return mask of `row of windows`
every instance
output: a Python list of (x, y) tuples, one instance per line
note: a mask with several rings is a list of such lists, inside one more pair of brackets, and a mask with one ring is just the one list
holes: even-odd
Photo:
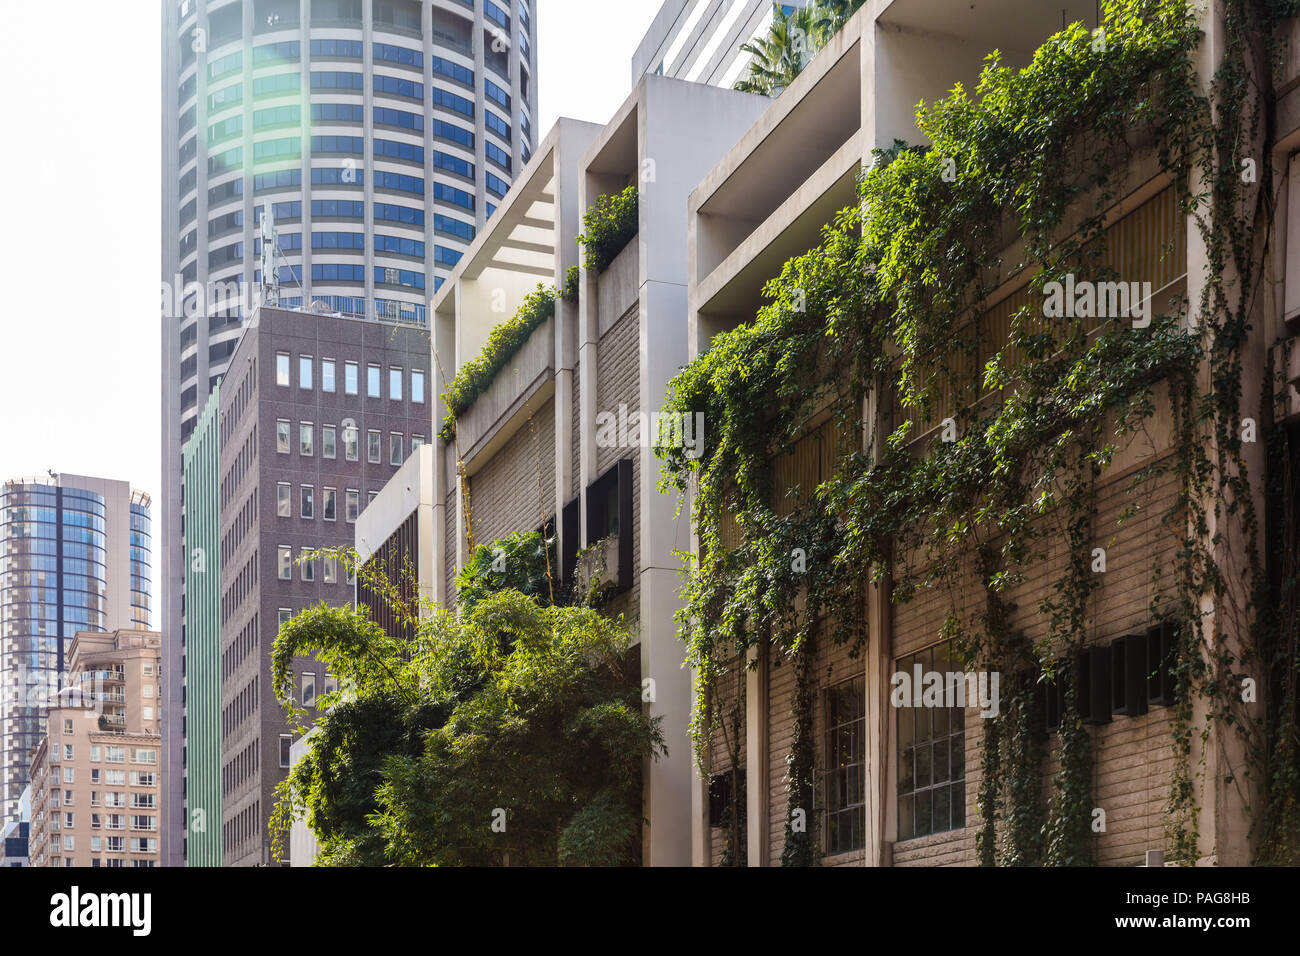
[[(314, 389), (315, 359), (310, 355), (298, 355), (298, 388), (308, 390)], [(331, 358), (321, 358), (320, 363), (320, 385), (323, 392), (334, 393), (337, 388), (337, 362)], [(390, 400), (402, 401), (405, 394), (404, 384), (405, 374), (402, 367), (389, 366), (387, 395)], [(343, 379), (344, 395), (358, 395), (360, 384), (360, 364), (354, 361), (345, 361)], [(366, 397), (382, 398), (382, 365), (369, 363), (366, 368)], [(276, 352), (276, 385), (290, 388), (291, 380), (292, 355), (287, 352)], [(425, 402), (426, 371), (419, 369), (410, 369), (410, 402), (419, 403)], [(286, 435), (283, 451), (288, 452)]]

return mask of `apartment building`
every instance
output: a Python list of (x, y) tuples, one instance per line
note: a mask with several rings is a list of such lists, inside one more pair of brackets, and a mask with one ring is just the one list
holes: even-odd
[[(1096, 26), (1093, 3), (943, 3), (871, 0), (691, 192), (689, 203), (689, 347), (692, 358), (707, 351), (714, 336), (752, 319), (763, 301), (762, 286), (789, 259), (814, 247), (834, 212), (857, 202), (856, 180), (876, 148), (924, 141), (913, 120), (914, 103), (940, 98), (959, 81), (972, 90), (985, 54), (996, 47), (1010, 66), (1025, 66), (1037, 45), (1068, 21)], [(847, 646), (822, 645), (815, 651), (812, 729), (816, 754), (816, 807), (823, 861), (830, 865), (974, 865), (981, 744), (988, 725), (976, 706), (929, 710), (892, 705), (892, 674), (949, 670), (953, 649), (941, 638), (952, 607), (942, 593), (923, 594), (902, 605), (890, 602), (889, 582), (863, 595), (867, 630), (863, 655), (852, 657)], [(1111, 562), (1095, 595), (1082, 667), (1091, 668), (1092, 696), (1082, 707), (1094, 753), (1093, 793), (1106, 825), (1094, 829), (1092, 853), (1102, 865), (1149, 865), (1167, 857), (1166, 817), (1174, 758), (1167, 635), (1151, 611), (1172, 601), (1176, 540), (1157, 519), (1178, 505), (1178, 486), (1170, 474), (1144, 488), (1140, 520), (1122, 520), (1134, 503), (1125, 489), (1136, 472), (1173, 460), (1173, 414), (1162, 405), (1142, 435), (1118, 439), (1116, 456), (1097, 483), (1097, 520)], [(727, 698), (743, 716), (738, 746), (716, 733), (710, 749), (710, 778), (698, 781), (692, 815), (692, 855), (696, 865), (717, 865), (727, 852), (729, 814), (740, 813), (747, 865), (779, 865), (789, 816), (786, 759), (791, 752), (795, 706), (795, 671), (773, 648), (758, 648)], [(1150, 283), (1153, 301), (1198, 303), (1207, 272), (1204, 252), (1167, 176), (1160, 176), (1151, 152), (1138, 150), (1105, 221), (1112, 266), (1123, 276)], [(1270, 364), (1273, 345), (1294, 339), (1300, 292), (1300, 191), (1294, 184), (1300, 133), (1292, 90), (1278, 109), (1278, 147), (1270, 161), (1283, 183), (1286, 242), (1274, 262), (1285, 300), (1262, 308), (1242, 359), (1253, 384)], [(1252, 859), (1247, 792), (1225, 783), (1245, 761), (1238, 736), (1216, 724), (1203, 751), (1208, 769), (1195, 797), (1202, 822), (1196, 863), (1243, 864)], [(1037, 608), (1066, 570), (1064, 548), (1060, 547), (1005, 595), (1014, 627), (1039, 643), (1048, 638), (1048, 621)], [(821, 481), (834, 456), (826, 448), (846, 439), (865, 455), (876, 453), (867, 438), (810, 426), (788, 464), (774, 465), (778, 498), (798, 482)], [(1004, 276), (979, 321), (1005, 333), (1007, 318), (1029, 302), (1029, 274)], [(1050, 690), (1046, 695), (1044, 781), (1060, 763), (1060, 739)], [(863, 410), (874, 434), (888, 434), (910, 412), (884, 401)], [(920, 450), (937, 439), (946, 410), (915, 418), (909, 447)], [(1213, 543), (1218, 561), (1244, 575), (1246, 557), (1239, 540)], [(1298, 65), (1291, 56), (1275, 83), (1291, 91)], [(1210, 7), (1203, 23), (1210, 47), (1223, 29)], [(1268, 475), (1258, 445), (1245, 449), (1255, 476)], [(743, 806), (727, 784), (733, 767), (743, 779)], [(973, 575), (958, 587), (980, 592)], [(1295, 367), (1285, 374), (1293, 386), (1300, 378)]]
[(32, 867), (150, 867), (159, 865), (159, 823), (163, 790), (159, 775), (161, 744), (160, 676), (163, 636), (157, 632), (121, 629), (110, 633), (81, 632), (73, 639), (66, 700), (48, 710), (48, 733), (36, 748), (31, 763), (31, 820), (28, 851)]
[[(294, 733), (269, 681), (272, 646), (281, 622), (318, 601), (342, 606), (353, 599), (353, 584), (342, 565), (330, 558), (306, 559), (313, 550), (353, 544), (353, 526), (364, 507), (433, 433), (429, 336), (421, 327), (263, 307), (242, 337), (220, 390), (218, 483), (220, 584), (217, 609), (187, 606), (187, 617), (215, 614), (220, 622), (220, 718), (221, 830), (223, 865), (269, 865), (268, 822), (275, 801), (274, 788), (287, 772)], [(293, 665), (296, 700), (310, 711), (319, 695), (334, 689), (333, 678), (314, 660), (301, 657)], [(202, 725), (191, 725), (191, 748), (206, 754), (214, 746)]]
[[(606, 611), (627, 616), (637, 638), (649, 713), (661, 717), (670, 755), (645, 767), (644, 862), (655, 865), (684, 865), (690, 862), (688, 817), (692, 769), (687, 731), (691, 689), (672, 613), (681, 605), (678, 549), (689, 541), (689, 528), (674, 499), (657, 491), (658, 462), (635, 430), (599, 427), (660, 409), (669, 377), (686, 361), (686, 195), (769, 104), (763, 97), (652, 75), (644, 77), (605, 127), (562, 119), (541, 143), (494, 218), (432, 301), (434, 345), (447, 376), (478, 355), (491, 329), (510, 315), (538, 283), (563, 288), (570, 266), (580, 266), (577, 303), (557, 299), (554, 316), (541, 324), (484, 393), (458, 418), (456, 442), (434, 444), (434, 596), (441, 603), (454, 603), (454, 576), (467, 560), (469, 531), (478, 545), (521, 531), (552, 529), (558, 539), (561, 590), (573, 587), (579, 550), (600, 543), (606, 555)], [(585, 212), (601, 198), (631, 186), (639, 191), (637, 235), (600, 274), (585, 268), (575, 241)], [(440, 404), (434, 420), (440, 424), (446, 411)]]

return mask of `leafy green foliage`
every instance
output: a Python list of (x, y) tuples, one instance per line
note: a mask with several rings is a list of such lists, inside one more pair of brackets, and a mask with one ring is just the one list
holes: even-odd
[(489, 594), (508, 589), (518, 591), (544, 604), (556, 603), (552, 583), (554, 560), (554, 540), (548, 541), (538, 532), (518, 532), (488, 545), (479, 545), (456, 577), (457, 605), (468, 611)]
[(319, 839), (321, 865), (627, 865), (638, 860), (642, 761), (666, 753), (657, 720), (642, 713), (635, 655), (627, 629), (587, 608), (544, 606), (516, 590), (483, 595), (461, 615), (440, 611), (423, 618), (416, 639), (406, 643), (387, 637), (361, 610), (311, 607), (284, 624), (273, 648), (273, 682), (279, 700), (290, 706), (293, 658), (314, 652), (347, 686), (341, 700), (320, 718), (306, 754), (282, 785), (274, 823), (279, 848), (289, 821), (302, 814)]
[(639, 204), (637, 187), (633, 184), (620, 192), (600, 196), (583, 216), (583, 233), (577, 237), (577, 242), (584, 247), (584, 266), (588, 272), (599, 274), (605, 270), (638, 232), (639, 227), (638, 208)]
[[(1226, 628), (1210, 635), (1200, 629), (1201, 602), (1232, 603), (1209, 546), (1215, 542), (1205, 504), (1253, 540), (1255, 520), (1233, 424), (1243, 416), (1240, 357), (1253, 306), (1253, 281), (1223, 282), (1225, 268), (1250, 274), (1256, 235), (1267, 235), (1267, 210), (1242, 201), (1233, 158), (1264, 127), (1240, 108), (1267, 69), (1267, 52), (1243, 74), (1239, 61), (1261, 55), (1247, 37), (1272, 35), (1272, 13), (1232, 0), (1229, 32), (1236, 47), (1208, 97), (1199, 88), (1192, 58), (1201, 37), (1185, 0), (1116, 0), (1104, 4), (1101, 37), (1077, 23), (1046, 40), (1025, 69), (1010, 70), (991, 54), (973, 93), (959, 86), (940, 102), (918, 106), (917, 125), (931, 146), (882, 149), (860, 183), (860, 204), (841, 211), (813, 251), (790, 261), (764, 291), (769, 302), (675, 377), (668, 412), (703, 412), (711, 427), (701, 459), (666, 448), (663, 490), (694, 488), (693, 509), (702, 547), (693, 560), (680, 627), (701, 686), (691, 729), (701, 755), (718, 716), (706, 703), (728, 661), (763, 640), (797, 662), (820, 625), (832, 642), (862, 642), (861, 594), (881, 582), (898, 603), (935, 587), (955, 595), (951, 634), (968, 665), (1010, 673), (1021, 667), (1047, 675), (1088, 638), (1095, 576), (1075, 560), (1039, 607), (1050, 626), (1048, 639), (1034, 648), (1008, 626), (1004, 595), (1062, 538), (1074, 559), (1085, 559), (1097, 535), (1095, 484), (1111, 462), (1116, 442), (1153, 418), (1157, 395), (1169, 395), (1175, 410), (1179, 460), (1132, 475), (1130, 494), (1172, 467), (1183, 490), (1165, 525), (1181, 540), (1178, 598), (1153, 610), (1179, 627), (1180, 700), (1213, 699), (1211, 720), (1239, 721)], [(1032, 294), (1072, 273), (1105, 279), (1106, 214), (1121, 192), (1134, 148), (1150, 146), (1178, 189), (1184, 212), (1196, 211), (1212, 265), (1195, 325), (1182, 322), (1183, 301), (1159, 302), (1147, 329), (1115, 321), (1096, 328), (1022, 307), (996, 337), (977, 320), (1006, 274), (1025, 271)], [(1079, 864), (1091, 860), (1091, 739), (1068, 692), (1062, 728), (1062, 757), (1049, 807), (1044, 806), (1032, 701), (1021, 691), (985, 735), (979, 849), (982, 862)], [(857, 441), (836, 442), (832, 476), (814, 488), (780, 487), (772, 464), (806, 431), (810, 417), (830, 412), (829, 433), (866, 434), (867, 455)], [(1193, 777), (1188, 762), (1194, 731), (1188, 702), (1173, 736), (1180, 766), (1171, 785), (1171, 844), (1182, 859), (1194, 859)], [(955, 591), (974, 566), (989, 599), (984, 610), (961, 609)], [(796, 65), (785, 43), (766, 52), (772, 90), (788, 82)], [(943, 412), (953, 418), (955, 441), (917, 441), (918, 426)], [(1198, 394), (1197, 373), (1209, 367), (1212, 394)], [(1192, 181), (1213, 183), (1208, 196), (1188, 192)], [(806, 570), (789, 561), (795, 547), (807, 552)], [(1244, 604), (1257, 610), (1267, 605), (1257, 588)], [(873, 402), (883, 413), (864, 420), (860, 411)], [(739, 540), (722, 534), (733, 519)], [(1242, 632), (1259, 626), (1246, 614)]]
[(495, 378), (527, 341), (533, 331), (554, 315), (556, 290), (540, 284), (535, 290), (527, 295), (515, 315), (492, 330), (480, 354), (458, 370), (444, 394), (447, 413), (439, 435), (444, 442), (450, 442), (454, 436), (456, 419), (472, 406), (475, 400), (490, 387)]
[(579, 300), (579, 266), (570, 266), (566, 273), (566, 279), (564, 289), (561, 298), (566, 302), (576, 305)]

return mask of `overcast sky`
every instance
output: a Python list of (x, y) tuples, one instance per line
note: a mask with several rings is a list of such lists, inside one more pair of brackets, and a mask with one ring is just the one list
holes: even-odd
[[(160, 491), (160, 184), (160, 5), (148, 1), (65, 0), (54, 19), (45, 0), (9, 0), (0, 48), (0, 123), (9, 145), (0, 150), (0, 180), (6, 184), (0, 262), (4, 304), (0, 332), (0, 480), (54, 471), (121, 479), (157, 496)], [(601, 123), (607, 120), (630, 91), (630, 57), (663, 0), (537, 0), (540, 141), (559, 114)]]

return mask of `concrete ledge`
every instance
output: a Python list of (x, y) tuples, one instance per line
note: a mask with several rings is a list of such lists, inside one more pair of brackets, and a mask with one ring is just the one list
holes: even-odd
[(639, 235), (633, 237), (603, 273), (597, 278), (597, 297), (598, 337), (602, 337), (638, 300), (639, 248)]
[(556, 320), (552, 317), (535, 329), (523, 346), (497, 375), (492, 384), (457, 421), (458, 444), (467, 464), (483, 443), (492, 436), (513, 413), (522, 400), (535, 391), (539, 381), (552, 379)]

